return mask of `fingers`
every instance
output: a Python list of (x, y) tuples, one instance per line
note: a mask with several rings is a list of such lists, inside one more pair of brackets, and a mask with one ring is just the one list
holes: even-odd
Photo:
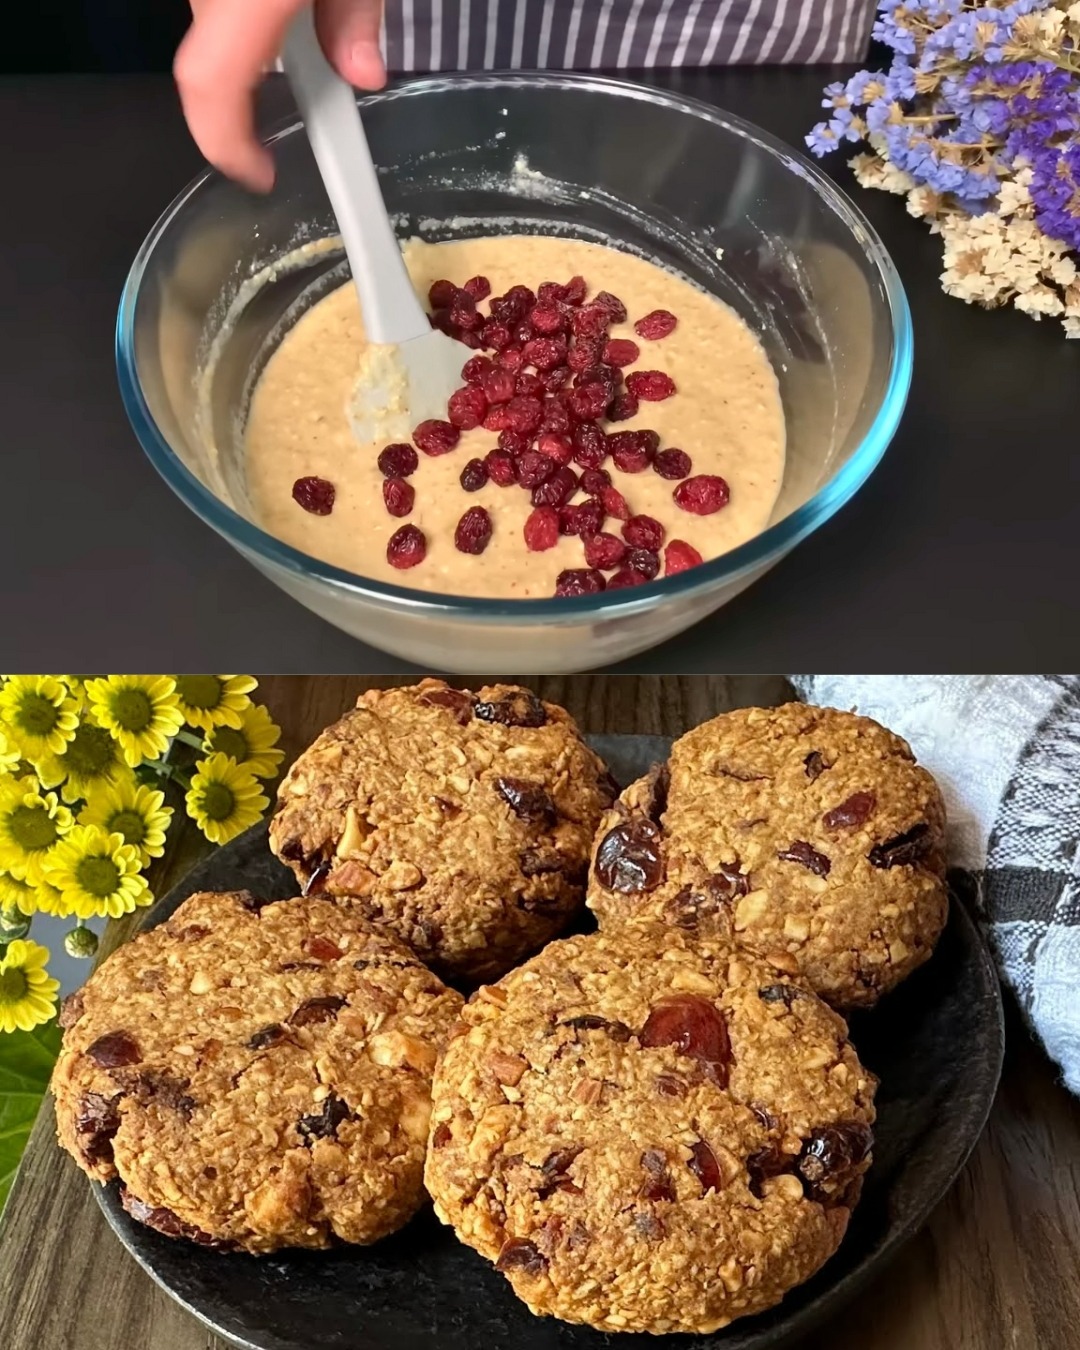
[(218, 169), (256, 191), (268, 191), (274, 182), (273, 160), (255, 134), (253, 98), (264, 71), (278, 57), (287, 27), (306, 0), (198, 0), (193, 21), (175, 56), (174, 73), (188, 126), (203, 155)]
[(383, 5), (382, 0), (316, 0), (316, 25), (322, 47), (328, 59), (341, 76), (358, 88), (371, 90), (380, 89), (386, 82), (386, 70), (379, 47), (380, 26)]

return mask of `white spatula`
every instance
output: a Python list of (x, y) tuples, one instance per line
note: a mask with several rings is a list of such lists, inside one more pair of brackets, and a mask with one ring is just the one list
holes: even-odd
[(385, 205), (352, 88), (332, 68), (321, 51), (310, 5), (294, 19), (286, 38), (282, 61), (338, 224), (359, 297), (366, 334), (373, 347), (364, 362), (352, 411), (355, 432), (362, 442), (407, 438), (409, 431), (426, 418), (445, 418), (448, 397), (461, 383), (461, 367), (470, 354), (461, 344), (432, 327), (411, 283)]

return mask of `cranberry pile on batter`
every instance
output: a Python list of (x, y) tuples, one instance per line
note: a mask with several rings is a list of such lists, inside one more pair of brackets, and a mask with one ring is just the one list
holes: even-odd
[[(653, 472), (673, 483), (672, 500), (682, 510), (702, 516), (717, 512), (731, 496), (725, 479), (715, 475), (692, 475), (692, 459), (682, 448), (662, 448), (655, 430), (606, 429), (636, 416), (643, 402), (661, 402), (677, 393), (673, 380), (662, 371), (638, 369), (623, 373), (641, 359), (641, 346), (631, 339), (611, 337), (611, 328), (628, 320), (627, 308), (619, 298), (603, 290), (590, 299), (584, 278), (575, 275), (566, 285), (545, 281), (536, 292), (521, 284), (491, 299), (488, 279), (478, 275), (459, 287), (447, 280), (436, 281), (429, 290), (432, 324), (477, 353), (462, 366), (463, 385), (449, 399), (446, 420), (425, 420), (413, 431), (413, 444), (389, 444), (378, 457), (387, 514), (402, 519), (412, 512), (417, 494), (408, 480), (420, 464), (417, 450), (432, 457), (455, 451), (462, 432), (482, 427), (498, 438), (490, 452), (463, 465), (459, 480), (463, 494), (476, 492), (488, 483), (528, 492), (533, 508), (524, 525), (525, 548), (536, 553), (553, 547), (561, 535), (580, 538), (585, 566), (560, 572), (554, 595), (574, 596), (637, 585), (702, 563), (701, 554), (686, 541), (667, 537), (664, 525), (653, 517), (634, 513), (604, 466), (608, 460), (623, 473)], [(454, 532), (454, 547), (467, 554), (483, 554), (495, 526), (488, 509), (475, 504), (464, 509)], [(407, 522), (390, 535), (387, 561), (400, 570), (417, 566), (427, 554), (427, 540), (421, 528)], [(304, 510), (327, 515), (334, 505), (334, 485), (320, 478), (302, 478), (295, 483), (292, 496)], [(658, 309), (633, 324), (643, 341), (662, 341), (677, 327), (676, 316)]]

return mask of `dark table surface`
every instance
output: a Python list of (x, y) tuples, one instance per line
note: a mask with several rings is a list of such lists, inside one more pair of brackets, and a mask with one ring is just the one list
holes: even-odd
[[(161, 75), (0, 79), (0, 173), (5, 208), (0, 212), (0, 413), (4, 461), (0, 521), (0, 646), (6, 668), (249, 669), (395, 672), (409, 667), (340, 633), (278, 591), (180, 503), (145, 460), (123, 413), (114, 375), (112, 326), (128, 264), (156, 216), (201, 164), (183, 125), (170, 80)], [(893, 254), (911, 298), (916, 338), (914, 381), (906, 418), (885, 460), (853, 502), (740, 598), (701, 625), (625, 665), (625, 670), (1010, 669), (1075, 666), (1080, 656), (1080, 625), (1072, 622), (1080, 557), (1080, 457), (1074, 449), (1080, 417), (1080, 345), (1066, 342), (1057, 323), (968, 307), (939, 291), (940, 243), (890, 195), (856, 190), (857, 199)], [(655, 78), (671, 87), (730, 109), (796, 144), (816, 119), (821, 87), (834, 72), (821, 69), (690, 72)], [(282, 112), (285, 90), (268, 90), (271, 111)], [(851, 186), (850, 172), (838, 161), (837, 180)]]

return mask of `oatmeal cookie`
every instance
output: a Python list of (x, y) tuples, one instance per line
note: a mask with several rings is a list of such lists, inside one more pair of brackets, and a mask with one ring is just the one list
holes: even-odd
[(730, 937), (786, 973), (802, 972), (819, 994), (839, 1008), (868, 1007), (929, 957), (947, 917), (944, 803), (933, 777), (916, 763), (907, 743), (867, 717), (795, 703), (772, 709), (743, 709), (712, 719), (674, 742), (669, 762), (627, 788), (602, 822), (596, 839), (588, 902), (604, 927), (631, 920), (661, 921), (700, 934)]
[(569, 714), (520, 687), (498, 685), (471, 694), (430, 679), (410, 687), (363, 693), (354, 709), (325, 731), (294, 764), (280, 786), (270, 845), (308, 890), (358, 896), (368, 917), (398, 934), (427, 962), (448, 976), (472, 980), (496, 978), (559, 931), (582, 903), (592, 835), (616, 789), (600, 759), (584, 744)]
[(66, 1031), (53, 1078), (59, 1140), (86, 1173), (101, 1182), (120, 1177), (125, 1208), (136, 1218), (166, 1234), (229, 1249), (265, 1252), (284, 1246), (326, 1247), (333, 1238), (368, 1244), (402, 1226), (420, 1206), (433, 1064), (462, 1003), (391, 934), (368, 925), (355, 902), (315, 897), (265, 904), (246, 892), (195, 894), (166, 922), (118, 949), (65, 1005), (61, 1019)]
[(800, 980), (777, 974), (766, 962), (722, 941), (696, 941), (659, 926), (628, 926), (552, 943), (538, 956), (470, 1000), (436, 1070), (426, 1182), (440, 1218), (502, 1271), (531, 1310), (610, 1331), (708, 1332), (771, 1306), (823, 1264), (840, 1243), (869, 1165), (876, 1079), (859, 1064), (843, 1021)]

